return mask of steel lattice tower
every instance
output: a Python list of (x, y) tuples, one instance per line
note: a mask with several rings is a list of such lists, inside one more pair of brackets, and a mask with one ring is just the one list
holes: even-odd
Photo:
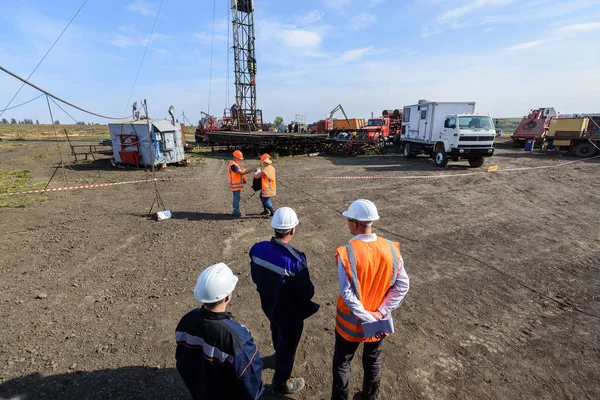
[(262, 112), (257, 109), (256, 100), (256, 83), (255, 78), (257, 71), (257, 66), (255, 52), (254, 15), (254, 0), (231, 0), (232, 6), (233, 39), (234, 61), (234, 66), (236, 93), (236, 102), (238, 106), (237, 112), (233, 112), (233, 128), (240, 130), (256, 130), (262, 128)]

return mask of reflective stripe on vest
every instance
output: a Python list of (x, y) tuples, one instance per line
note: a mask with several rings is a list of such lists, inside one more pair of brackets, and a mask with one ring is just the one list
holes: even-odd
[(362, 297), (360, 291), (358, 284), (356, 261), (354, 250), (351, 244), (349, 243), (345, 245), (347, 252), (349, 260), (351, 275), (350, 279), (350, 283), (354, 290), (355, 294), (360, 302)]
[(392, 277), (390, 287), (391, 287), (395, 284), (399, 267), (400, 258), (392, 242), (386, 239), (386, 243), (387, 242), (393, 257), (393, 266)]
[(360, 342), (364, 341), (364, 335), (362, 332), (362, 328), (359, 323), (358, 327), (360, 328), (360, 332), (356, 332), (348, 328), (342, 324), (341, 324), (339, 320), (336, 320), (336, 328), (338, 328), (343, 331), (346, 335), (350, 336), (350, 337), (358, 339), (359, 340), (352, 340)]
[(275, 169), (270, 165), (263, 169), (263, 174), (261, 178), (262, 189), (261, 193), (263, 197), (274, 197), (276, 194), (276, 190)]
[(340, 317), (347, 322), (351, 324), (356, 325), (360, 324), (361, 322), (358, 318), (351, 313), (350, 314), (346, 313), (338, 308), (337, 311)]
[(239, 172), (235, 172), (230, 169), (234, 165), (241, 169), (241, 167), (234, 161), (230, 159), (228, 166), (228, 181), (230, 190), (235, 191), (239, 190), (243, 190), (245, 182), (244, 175)]
[[(367, 242), (360, 243), (356, 251), (351, 242), (338, 249), (338, 256), (345, 267), (349, 282), (355, 295), (364, 306), (367, 311), (374, 311), (378, 306), (377, 302), (384, 299), (383, 289), (387, 292), (395, 283), (400, 265), (400, 253), (394, 243), (382, 238), (378, 238), (377, 242)], [(336, 317), (336, 330), (344, 339), (354, 342), (373, 342), (379, 340), (373, 337), (365, 338), (362, 328), (361, 322), (343, 301), (340, 294), (338, 297)], [(376, 280), (371, 283), (364, 283), (370, 285), (374, 283), (379, 286), (370, 286), (371, 297), (365, 297), (370, 293), (361, 293), (361, 288), (357, 265), (357, 254), (362, 262), (368, 262), (370, 266), (362, 268), (373, 268), (370, 273), (362, 269), (361, 276), (366, 277), (371, 276)], [(372, 259), (372, 251), (377, 251), (382, 258), (376, 257)], [(391, 276), (388, 284), (386, 280), (389, 272)], [(385, 270), (385, 275), (380, 274)]]

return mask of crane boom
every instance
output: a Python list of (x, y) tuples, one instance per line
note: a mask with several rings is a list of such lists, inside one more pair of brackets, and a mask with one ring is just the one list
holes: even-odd
[(330, 120), (332, 125), (333, 123), (333, 116), (337, 111), (341, 111), (343, 114), (345, 118), (348, 123), (349, 126), (350, 124), (350, 122), (348, 118), (342, 105), (340, 104), (339, 104), (331, 111), (330, 116)]

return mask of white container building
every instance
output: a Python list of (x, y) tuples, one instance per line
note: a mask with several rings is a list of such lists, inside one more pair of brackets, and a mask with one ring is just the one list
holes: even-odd
[(141, 119), (137, 120), (128, 120), (109, 123), (109, 129), (112, 142), (114, 161), (118, 164), (133, 164), (146, 166), (181, 163), (185, 161), (184, 144), (180, 123), (173, 124), (170, 120), (154, 120)]

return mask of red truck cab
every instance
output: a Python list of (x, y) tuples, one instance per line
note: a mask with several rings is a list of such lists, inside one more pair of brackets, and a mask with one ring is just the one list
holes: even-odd
[(373, 118), (369, 119), (366, 124), (357, 135), (357, 138), (369, 142), (379, 141), (381, 136), (387, 141), (392, 141), (393, 136), (401, 132), (402, 124), (402, 111), (397, 109), (395, 110), (384, 110), (381, 117)]

